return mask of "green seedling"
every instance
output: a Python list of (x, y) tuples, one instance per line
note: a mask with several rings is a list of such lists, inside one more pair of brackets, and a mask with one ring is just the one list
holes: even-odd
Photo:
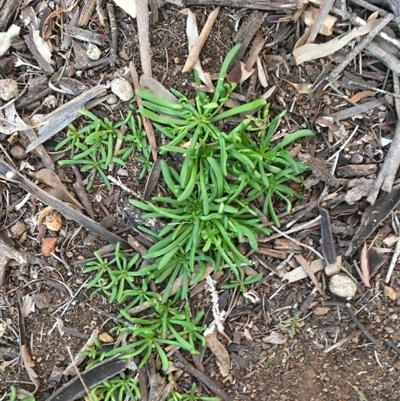
[[(172, 346), (195, 354), (197, 343), (205, 344), (201, 322), (204, 314), (192, 315), (188, 299), (189, 285), (199, 282), (204, 276), (208, 264), (217, 269), (229, 268), (235, 277), (225, 288), (240, 288), (241, 292), (261, 279), (261, 273), (253, 277), (246, 276), (243, 266), (252, 263), (237, 247), (245, 242), (247, 249), (257, 250), (259, 237), (270, 234), (270, 229), (261, 224), (261, 219), (268, 218), (278, 227), (277, 208), (291, 209), (293, 198), (303, 198), (291, 186), (292, 182), (301, 183), (301, 174), (308, 167), (303, 163), (297, 162), (289, 155), (289, 147), (293, 141), (312, 135), (311, 130), (300, 130), (289, 135), (279, 142), (274, 141), (274, 136), (285, 111), (270, 119), (269, 106), (263, 98), (229, 109), (226, 102), (238, 83), (226, 82), (227, 69), (239, 47), (235, 46), (228, 54), (222, 66), (213, 96), (198, 90), (193, 101), (175, 90), (171, 90), (179, 102), (174, 103), (142, 90), (136, 91), (144, 103), (140, 113), (151, 120), (159, 132), (169, 139), (169, 143), (161, 147), (160, 153), (166, 157), (160, 161), (162, 175), (166, 188), (164, 195), (155, 197), (149, 202), (130, 200), (131, 204), (144, 211), (143, 219), (155, 218), (164, 220), (165, 224), (159, 232), (153, 233), (143, 226), (143, 231), (155, 237), (156, 243), (143, 255), (128, 256), (117, 246), (113, 257), (108, 261), (95, 252), (96, 260), (87, 265), (83, 272), (94, 274), (88, 287), (107, 296), (110, 302), (117, 302), (120, 306), (119, 318), (126, 322), (111, 329), (126, 334), (126, 343), (105, 351), (97, 341), (86, 353), (91, 365), (118, 354), (123, 358), (135, 358), (141, 368), (148, 362), (153, 353), (157, 355), (165, 372), (170, 365), (165, 348)], [(142, 177), (151, 169), (150, 150), (139, 117), (131, 114), (122, 122), (128, 126), (129, 132), (121, 138), (118, 126), (113, 132), (109, 123), (104, 122), (112, 138), (126, 141), (130, 145), (118, 152), (117, 156), (123, 163), (137, 150), (141, 152)], [(110, 145), (104, 133), (98, 134), (106, 128), (92, 116), (86, 115), (93, 121), (89, 128), (72, 131), (71, 138), (64, 143), (82, 156), (71, 160), (86, 160), (91, 157), (91, 147), (99, 147), (99, 160), (111, 160), (108, 151)], [(93, 395), (113, 400), (137, 397), (134, 387), (128, 387), (125, 376), (94, 391)], [(183, 395), (173, 390), (167, 401), (215, 401), (214, 397), (200, 396), (194, 384), (189, 393)], [(303, 324), (297, 316), (282, 322), (294, 334)], [(129, 309), (146, 304), (150, 311), (148, 316), (130, 316)], [(183, 161), (178, 169), (165, 160), (178, 154)], [(242, 122), (229, 129), (232, 117), (240, 117)]]
[(93, 388), (90, 392), (90, 396), (92, 400), (115, 401), (122, 401), (128, 399), (131, 401), (139, 400), (141, 399), (141, 395), (138, 382), (135, 378), (129, 376), (122, 372), (119, 376), (108, 380), (101, 384)]
[(197, 390), (196, 385), (194, 382), (189, 392), (185, 394), (182, 394), (174, 390), (168, 395), (167, 401), (217, 401), (220, 399), (215, 397), (210, 397), (199, 395), (197, 394)]
[[(81, 172), (91, 172), (86, 189), (90, 190), (94, 183), (97, 173), (105, 184), (107, 189), (110, 189), (111, 184), (107, 176), (110, 166), (115, 163), (124, 166), (129, 157), (135, 152), (139, 152), (138, 160), (142, 165), (142, 170), (139, 178), (143, 178), (147, 171), (151, 168), (150, 155), (151, 154), (149, 146), (146, 141), (146, 134), (142, 127), (140, 117), (134, 116), (130, 111), (124, 120), (113, 124), (108, 118), (100, 119), (92, 112), (85, 110), (80, 110), (81, 114), (92, 121), (79, 130), (71, 124), (68, 128), (67, 137), (56, 146), (55, 150), (59, 150), (66, 147), (72, 150), (74, 156), (70, 159), (62, 160), (59, 163), (63, 165), (79, 165)], [(115, 156), (114, 154), (117, 141), (125, 143), (127, 147), (122, 147)], [(127, 134), (123, 135), (121, 129), (124, 126), (128, 128)]]
[(122, 358), (129, 358), (140, 356), (140, 360), (139, 367), (144, 366), (149, 359), (153, 351), (156, 351), (160, 359), (163, 370), (167, 371), (169, 364), (168, 358), (164, 350), (164, 345), (172, 345), (194, 354), (198, 353), (195, 348), (195, 341), (200, 340), (203, 345), (205, 345), (205, 340), (201, 334), (205, 327), (198, 325), (204, 314), (202, 313), (197, 314), (195, 318), (191, 318), (189, 302), (185, 304), (183, 311), (172, 306), (176, 303), (176, 297), (165, 304), (156, 300), (152, 305), (155, 311), (150, 319), (139, 318), (130, 316), (127, 312), (121, 309), (121, 315), (130, 324), (117, 330), (128, 333), (131, 340), (128, 344), (116, 348), (105, 353), (103, 357), (110, 357), (118, 354), (122, 354)]
[(23, 401), (35, 401), (36, 399), (33, 395), (23, 398), (21, 398), (18, 394), (18, 390), (15, 386), (11, 386), (10, 388), (9, 401), (18, 401), (16, 400)]
[(126, 291), (138, 291), (139, 296), (141, 290), (136, 286), (135, 279), (138, 275), (136, 265), (138, 263), (140, 255), (136, 254), (129, 256), (120, 251), (120, 244), (116, 243), (115, 255), (110, 261), (104, 260), (98, 252), (94, 252), (96, 260), (88, 263), (82, 272), (85, 273), (95, 273), (94, 278), (87, 284), (86, 289), (94, 288), (91, 298), (97, 293), (102, 293), (108, 297), (110, 303), (116, 302), (121, 303), (127, 299)]
[(304, 321), (303, 323), (298, 315), (293, 316), (293, 317), (282, 322), (284, 326), (285, 326), (290, 329), (289, 330), (290, 332), (293, 336), (297, 334), (297, 332), (300, 328), (304, 326)]
[(245, 277), (244, 271), (242, 269), (240, 272), (240, 280), (233, 280), (228, 284), (223, 285), (222, 287), (223, 289), (227, 289), (240, 288), (241, 291), (244, 292), (246, 291), (246, 286), (249, 286), (258, 282), (262, 277), (262, 273), (257, 274), (253, 277), (249, 276)]

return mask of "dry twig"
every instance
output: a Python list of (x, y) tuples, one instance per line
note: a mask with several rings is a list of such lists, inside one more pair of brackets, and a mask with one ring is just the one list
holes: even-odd
[(324, 0), (321, 5), (318, 12), (316, 19), (315, 19), (310, 31), (309, 36), (307, 40), (307, 43), (313, 43), (316, 37), (320, 31), (323, 25), (326, 18), (329, 14), (331, 8), (335, 1), (336, 0)]
[[(394, 137), (387, 154), (382, 168), (374, 183), (370, 193), (368, 197), (368, 201), (373, 204), (378, 196), (380, 188), (387, 192), (391, 192), (397, 171), (400, 165), (400, 160), (399, 156), (400, 150), (400, 116), (398, 113), (398, 122), (395, 130)], [(400, 92), (399, 76), (395, 73), (393, 73), (394, 90), (398, 95)], [(397, 112), (400, 107), (400, 100), (396, 98), (395, 101)]]
[(200, 53), (209, 35), (220, 10), (220, 7), (217, 8), (211, 12), (195, 44), (190, 50), (188, 57), (182, 71), (183, 72), (191, 71), (190, 70), (196, 63), (199, 58)]
[[(148, 119), (145, 116), (141, 115), (143, 125), (146, 131), (148, 141), (151, 146), (152, 150), (153, 161), (156, 162), (158, 157), (157, 151), (157, 147), (154, 130), (152, 125)], [(136, 68), (132, 61), (129, 66), (130, 73), (135, 90), (140, 88), (138, 76)], [(140, 96), (136, 96), (136, 101), (139, 109), (142, 108), (142, 104)]]
[(137, 21), (138, 29), (139, 49), (143, 73), (152, 76), (151, 59), (150, 49), (149, 28), (149, 15), (148, 0), (133, 0), (136, 1)]

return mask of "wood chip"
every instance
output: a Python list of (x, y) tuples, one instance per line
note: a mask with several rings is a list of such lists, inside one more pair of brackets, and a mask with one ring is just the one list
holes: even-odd
[(372, 233), (400, 202), (400, 184), (394, 188), (393, 191), (385, 196), (379, 199), (379, 201), (372, 205), (364, 211), (359, 228), (354, 236), (346, 253), (346, 256), (352, 256), (354, 253), (360, 246)]
[(65, 27), (65, 32), (70, 36), (75, 39), (85, 42), (93, 43), (103, 47), (104, 44), (104, 38), (99, 34), (95, 32), (87, 30), (77, 27), (69, 25), (68, 25), (66, 26)]
[(304, 0), (186, 0), (186, 5), (216, 5), (228, 7), (234, 7), (254, 9), (263, 10), (273, 10), (298, 9), (304, 6)]
[(211, 12), (196, 42), (192, 48), (191, 48), (185, 64), (181, 72), (186, 72), (190, 70), (195, 65), (199, 58), (200, 53), (209, 35), (219, 13), (221, 7), (217, 7), (214, 11)]
[(73, 99), (46, 116), (46, 124), (39, 129), (38, 138), (29, 145), (26, 150), (28, 153), (41, 144), (48, 140), (66, 127), (79, 116), (79, 109), (83, 108), (87, 102), (102, 93), (107, 88), (103, 85), (99, 85), (92, 88)]

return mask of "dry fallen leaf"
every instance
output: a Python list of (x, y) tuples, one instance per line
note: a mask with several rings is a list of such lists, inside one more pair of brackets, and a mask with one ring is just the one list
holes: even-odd
[(372, 91), (366, 90), (367, 91), (362, 91), (357, 93), (348, 100), (351, 101), (349, 102), (356, 103), (365, 98), (370, 97), (375, 97), (376, 95), (376, 93)]
[(33, 394), (35, 394), (39, 388), (40, 382), (39, 384), (38, 376), (34, 370), (33, 368), (35, 365), (31, 358), (27, 349), (26, 345), (25, 344), (21, 346), (21, 356), (23, 364), (25, 368), (32, 383), (34, 384), (35, 388)]
[(5, 334), (7, 327), (7, 326), (4, 322), (0, 322), (0, 338), (3, 337), (4, 333)]
[(99, 334), (99, 340), (104, 343), (110, 343), (114, 342), (114, 340), (112, 336), (106, 332)]
[[(187, 23), (186, 32), (188, 39), (189, 54), (191, 52), (199, 38), (198, 30), (196, 20), (196, 15), (189, 9), (185, 9), (181, 11), (182, 14), (187, 15)], [(199, 58), (199, 54), (197, 54), (197, 59), (193, 65), (193, 68), (197, 71), (202, 82), (210, 89), (214, 88), (211, 77), (210, 73), (205, 73), (203, 69)], [(196, 57), (196, 55), (192, 55), (192, 57)]]
[(361, 249), (360, 259), (361, 273), (361, 279), (364, 285), (368, 288), (370, 288), (370, 271), (369, 262), (368, 247), (366, 242), (364, 242), (364, 245)]
[(270, 335), (263, 338), (262, 341), (267, 343), (276, 344), (285, 344), (287, 340), (286, 336), (276, 331), (271, 331)]
[(207, 345), (215, 356), (217, 364), (219, 368), (221, 375), (224, 377), (228, 376), (230, 368), (230, 358), (229, 354), (222, 343), (217, 339), (217, 332), (216, 330), (204, 336), (206, 340)]
[(140, 88), (158, 96), (162, 98), (170, 101), (174, 103), (179, 104), (179, 100), (166, 88), (158, 81), (152, 77), (151, 77), (146, 74), (142, 74), (139, 81)]
[(268, 82), (267, 77), (264, 70), (260, 57), (257, 57), (257, 61), (256, 62), (258, 77), (260, 82), (263, 87), (264, 88), (266, 88), (268, 86)]
[(51, 58), (52, 55), (51, 50), (47, 42), (45, 40), (44, 41), (40, 35), (39, 30), (33, 30), (32, 33), (32, 37), (36, 47), (38, 51), (45, 60), (47, 62), (50, 64), (54, 64)]
[(241, 61), (237, 64), (236, 64), (228, 74), (226, 78), (227, 81), (230, 82), (241, 83), (248, 79), (253, 73), (255, 69), (252, 69), (249, 71), (246, 70), (245, 65), (246, 64)]
[(360, 27), (354, 28), (347, 34), (343, 36), (333, 39), (328, 42), (321, 44), (316, 44), (312, 43), (301, 46), (296, 48), (293, 52), (297, 65), (299, 65), (305, 62), (325, 57), (336, 52), (348, 44), (349, 42), (357, 37), (364, 35), (368, 33), (375, 27), (379, 24), (381, 20), (380, 19), (368, 22), (366, 25)]
[(331, 308), (329, 307), (317, 307), (314, 311), (314, 315), (319, 316), (325, 315), (329, 312)]
[(27, 294), (27, 295), (23, 297), (21, 308), (21, 313), (24, 318), (28, 316), (29, 316), (29, 314), (35, 311), (35, 305), (33, 297), (29, 294)]
[(396, 291), (392, 288), (388, 286), (384, 286), (384, 294), (393, 301), (395, 301), (397, 299), (397, 295)]
[(49, 257), (55, 251), (57, 242), (59, 240), (55, 237), (45, 237), (42, 242), (42, 248), (41, 246), (42, 253), (44, 256)]
[[(10, 135), (18, 131), (22, 131), (32, 128), (26, 124), (19, 116), (16, 110), (13, 102), (3, 107), (0, 111), (0, 133), (7, 135)], [(0, 40), (1, 42), (1, 37)]]
[(55, 172), (49, 169), (41, 169), (35, 173), (35, 177), (39, 179), (52, 188), (52, 190), (46, 192), (51, 192), (52, 195), (58, 199), (68, 202), (72, 204), (76, 207), (82, 210), (84, 208), (73, 196), (66, 188), (61, 181), (58, 176)]
[[(307, 274), (304, 270), (301, 266), (291, 271), (284, 274), (282, 278), (283, 281), (288, 280), (289, 283), (291, 283), (305, 278), (309, 276)], [(322, 260), (318, 259), (310, 263), (310, 266), (313, 273), (323, 270), (324, 266)]]

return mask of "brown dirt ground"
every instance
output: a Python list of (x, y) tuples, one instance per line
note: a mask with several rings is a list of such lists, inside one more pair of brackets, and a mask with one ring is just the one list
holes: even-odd
[[(322, 299), (318, 294), (301, 316), (303, 324), (293, 335), (282, 322), (296, 315), (313, 290), (313, 285), (305, 280), (282, 286), (282, 279), (265, 270), (266, 279), (255, 291), (261, 301), (252, 305), (237, 297), (226, 325), (226, 333), (234, 342), (226, 346), (232, 358), (230, 375), (222, 379), (214, 357), (208, 350), (203, 360), (205, 371), (237, 401), (261, 400), (362, 401), (361, 393), (369, 401), (386, 400), (391, 401), (400, 400), (398, 381), (400, 369), (399, 355), (386, 345), (386, 341), (400, 345), (400, 302), (385, 296), (383, 278), (387, 268), (387, 261), (371, 279), (371, 289), (360, 285), (358, 294), (351, 304), (362, 324), (383, 346), (379, 348), (366, 339), (344, 309), (333, 306), (323, 307)], [(116, 309), (100, 296), (91, 301), (87, 290), (80, 288), (87, 277), (81, 274), (82, 265), (74, 262), (91, 257), (92, 252), (107, 244), (82, 229), (63, 253), (71, 271), (54, 258), (43, 258), (43, 267), (9, 266), (0, 301), (0, 318), (7, 326), (5, 334), (0, 337), (0, 361), (19, 357), (18, 314), (16, 303), (16, 290), (23, 296), (32, 296), (36, 301), (36, 307), (25, 319), (27, 342), (40, 382), (39, 399), (48, 396), (60, 383), (51, 379), (53, 369), (66, 367), (70, 362), (69, 352), (75, 356), (95, 328), (106, 333), (111, 324), (109, 318), (97, 310), (115, 314)], [(312, 97), (298, 93), (287, 81), (298, 82), (300, 72), (307, 80), (317, 76), (321, 69), (320, 62), (310, 63), (308, 69), (298, 70), (290, 54), (295, 42), (294, 29), (269, 49), (267, 53), (285, 58), (285, 64), (272, 61), (267, 66), (270, 85), (278, 85), (271, 101), (273, 113), (294, 105), (285, 122), (295, 129), (304, 124), (316, 129), (314, 123), (319, 111), (340, 104), (332, 92), (317, 94), (317, 110)], [(153, 75), (167, 87), (173, 87), (185, 93), (191, 93), (192, 75), (179, 73), (188, 54), (185, 31), (186, 19), (175, 7), (166, 5), (160, 11), (160, 19), (151, 31)], [(202, 53), (205, 70), (216, 74), (226, 53), (231, 47), (239, 11), (225, 8), (221, 12), (216, 25)], [(97, 222), (110, 215), (114, 220), (109, 229), (124, 236), (131, 232), (123, 211), (129, 197), (117, 187), (110, 195), (98, 184), (91, 195)], [(12, 385), (29, 390), (34, 389), (18, 358), (15, 363), (0, 370), (0, 399), (4, 399), (7, 389)], [(374, 140), (375, 131), (369, 129), (380, 117), (372, 115), (360, 122), (360, 133), (345, 150), (346, 157), (359, 152), (368, 163), (367, 145), (379, 146)], [(139, 60), (135, 24), (124, 18), (121, 22), (120, 48), (130, 57)], [(339, 228), (357, 226), (365, 204), (360, 203), (358, 210), (350, 215), (340, 215), (332, 222), (337, 227), (335, 241), (349, 243), (352, 233)], [(20, 212), (13, 211), (1, 220), (3, 228), (11, 229), (21, 214), (27, 229), (32, 218), (44, 206), (31, 199)], [(29, 229), (22, 244), (21, 238), (14, 238), (16, 247), (40, 255), (40, 247), (36, 240), (37, 231)], [(321, 151), (330, 147), (324, 130), (316, 138), (302, 145)], [(318, 228), (302, 231), (304, 242), (319, 249), (320, 232)], [(78, 228), (74, 222), (64, 222), (60, 237), (60, 244)], [(272, 42), (277, 25), (266, 21), (262, 27), (268, 43)], [(272, 344), (262, 340), (273, 331), (280, 332), (285, 344)], [(390, 285), (400, 298), (400, 270), (395, 269)], [(379, 228), (375, 238), (378, 244), (393, 231), (388, 224)], [(389, 109), (380, 128), (386, 132), (393, 128), (394, 118)], [(212, 7), (192, 8), (198, 14), (198, 22), (201, 27)], [(145, 182), (122, 177), (125, 184), (140, 192)], [(208, 308), (207, 296), (203, 293), (193, 297), (198, 308)], [(21, 199), (26, 194), (11, 187), (9, 205)], [(365, 69), (368, 76), (378, 78), (383, 74), (378, 68)], [(309, 200), (322, 190), (321, 183), (308, 190)], [(56, 327), (56, 317), (60, 317), (66, 327), (64, 335)], [(113, 76), (117, 70), (108, 69), (101, 71), (105, 81)], [(324, 351), (349, 335), (350, 340), (328, 352)], [(71, 184), (71, 172), (63, 167), (66, 186)], [(247, 82), (238, 90), (249, 98)], [(309, 221), (318, 214), (314, 209), (302, 221)], [(108, 108), (100, 106), (96, 110), (112, 117)], [(91, 86), (97, 81), (98, 73), (94, 72), (93, 78), (85, 82)], [(18, 78), (24, 70), (16, 69), (9, 77)], [(266, 257), (271, 264), (277, 266), (282, 260)], [(120, 72), (129, 62), (120, 58)], [(249, 92), (262, 93), (258, 83)], [(363, 134), (369, 134), (369, 143), (361, 140)], [(7, 150), (11, 147), (3, 138), (1, 143)], [(38, 162), (32, 155), (28, 161), (34, 165)], [(355, 125), (351, 119), (346, 124), (349, 129)], [(65, 285), (74, 295), (72, 302)], [(337, 249), (344, 254), (345, 249), (343, 245)], [(97, 201), (102, 196), (102, 207)], [(326, 280), (319, 274), (319, 281)]]

